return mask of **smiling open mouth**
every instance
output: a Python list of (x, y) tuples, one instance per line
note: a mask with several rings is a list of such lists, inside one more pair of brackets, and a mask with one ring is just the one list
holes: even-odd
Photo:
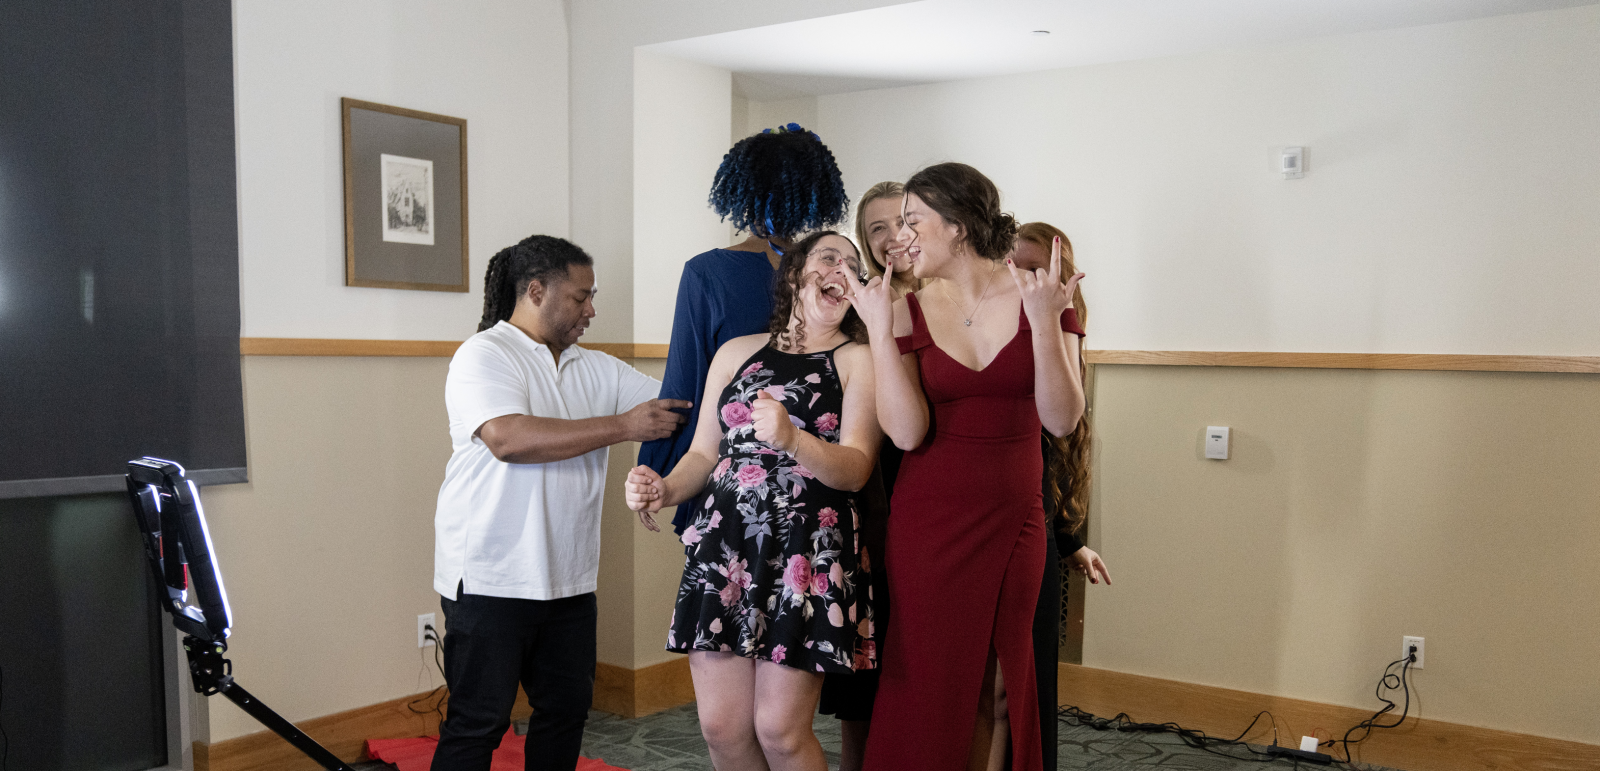
[(836, 281), (819, 282), (819, 290), (823, 298), (833, 304), (837, 304), (845, 299), (846, 290), (843, 284)]

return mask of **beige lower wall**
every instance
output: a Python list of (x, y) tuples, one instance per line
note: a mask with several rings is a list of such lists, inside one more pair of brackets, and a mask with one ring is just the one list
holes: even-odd
[[(243, 357), (250, 483), (207, 488), (202, 494), (235, 619), (229, 653), (239, 682), (290, 720), (300, 720), (378, 703), (434, 687), (441, 680), (416, 645), (416, 615), (440, 610), (432, 585), (434, 505), (450, 450), (442, 393), (448, 359), (368, 357)], [(228, 702), (210, 700), (210, 741), (215, 742), (263, 730), (259, 723)]]
[[(415, 646), (416, 615), (432, 612), (443, 621), (432, 585), (434, 507), (450, 451), (443, 390), (449, 359), (438, 357), (346, 357), (247, 356), (242, 359), (251, 482), (205, 489), (203, 498), (235, 618), (230, 654), (240, 683), (290, 720), (301, 720), (384, 702), (440, 685), (429, 650)], [(637, 455), (636, 443), (613, 447), (603, 521), (598, 659), (634, 669), (671, 658), (661, 647), (682, 562), (681, 547), (671, 535), (646, 533), (622, 503), (621, 482)], [(263, 730), (261, 725), (232, 705), (212, 699), (208, 739), (216, 742)], [(664, 362), (640, 359), (639, 366), (658, 377)]]
[[(1600, 430), (1600, 378), (1582, 375), (1100, 366), (1096, 376), (1097, 482), (1091, 544), (1105, 555), (1116, 584), (1087, 591), (1084, 665), (1100, 668), (1356, 707), (1377, 708), (1372, 691), (1385, 664), (1399, 657), (1402, 634), (1426, 637), (1426, 669), (1414, 673), (1423, 717), (1600, 745), (1600, 659), (1592, 655), (1600, 630)], [(1232, 426), (1232, 459), (1204, 460), (1201, 435), (1207, 425)]]
[[(601, 619), (598, 660), (635, 670), (675, 658), (664, 650), (666, 633), (684, 563), (683, 547), (669, 529), (674, 510), (668, 509), (655, 517), (663, 532), (655, 533), (646, 530), (623, 502), (622, 485), (630, 468), (637, 464), (638, 443), (625, 443), (612, 448), (604, 510), (599, 598)], [(634, 359), (629, 362), (645, 373), (660, 379), (665, 371), (664, 359)]]

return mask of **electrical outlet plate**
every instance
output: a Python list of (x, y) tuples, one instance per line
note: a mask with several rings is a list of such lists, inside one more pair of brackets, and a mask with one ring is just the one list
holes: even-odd
[(434, 644), (433, 640), (429, 638), (426, 627), (432, 626), (437, 636), (438, 626), (436, 622), (434, 613), (427, 613), (417, 615), (417, 644), (420, 649)]
[(1224, 426), (1208, 426), (1205, 433), (1204, 454), (1207, 459), (1228, 460), (1229, 454), (1231, 428)]
[(1416, 646), (1416, 659), (1410, 666), (1411, 669), (1422, 669), (1424, 662), (1424, 638), (1419, 636), (1403, 636), (1402, 658), (1409, 655), (1411, 646)]

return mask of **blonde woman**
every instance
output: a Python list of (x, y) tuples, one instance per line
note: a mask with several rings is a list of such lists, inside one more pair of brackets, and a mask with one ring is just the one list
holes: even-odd
[(870, 277), (884, 277), (888, 264), (893, 263), (891, 286), (896, 301), (922, 284), (912, 273), (908, 257), (908, 243), (902, 239), (904, 186), (896, 181), (883, 181), (869, 188), (859, 200), (855, 218), (857, 242), (869, 258), (865, 266)]

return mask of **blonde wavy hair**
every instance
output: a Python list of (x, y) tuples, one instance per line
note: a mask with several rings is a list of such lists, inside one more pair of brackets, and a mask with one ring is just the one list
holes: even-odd
[[(862, 256), (868, 258), (863, 261), (869, 277), (882, 277), (886, 269), (879, 261), (879, 256), (873, 253), (866, 230), (865, 211), (867, 206), (874, 201), (889, 198), (901, 198), (904, 194), (904, 185), (895, 181), (884, 181), (871, 186), (858, 200), (855, 217), (855, 234), (857, 246)], [(920, 282), (911, 275), (897, 274), (895, 281), (897, 288), (903, 292), (917, 290), (920, 286)]]

